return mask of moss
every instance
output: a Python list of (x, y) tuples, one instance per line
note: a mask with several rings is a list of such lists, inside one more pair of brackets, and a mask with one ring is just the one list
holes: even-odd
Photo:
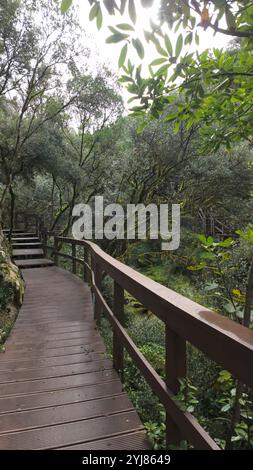
[(1, 234), (0, 236), (0, 348), (3, 349), (3, 345), (10, 332), (16, 318), (19, 309), (22, 304), (24, 292), (24, 282), (17, 266), (12, 263), (10, 255), (10, 248), (8, 243)]

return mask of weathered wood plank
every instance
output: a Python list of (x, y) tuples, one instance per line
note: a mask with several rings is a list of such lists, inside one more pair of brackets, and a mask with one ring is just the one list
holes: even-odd
[(148, 449), (149, 445), (146, 434), (144, 431), (134, 432), (121, 435), (120, 436), (103, 439), (86, 443), (79, 444), (72, 446), (68, 446), (62, 449), (65, 450), (124, 450), (143, 450)]
[(106, 397), (122, 394), (122, 385), (118, 379), (115, 380), (90, 386), (83, 386), (76, 388), (67, 389), (40, 393), (36, 394), (9, 397), (5, 398), (0, 398), (0, 415), (7, 413), (28, 410), (39, 409), (74, 403), (83, 402)]
[(12, 450), (14, 449), (23, 450), (28, 449), (43, 450), (66, 446), (76, 443), (89, 442), (96, 440), (115, 436), (132, 431), (139, 431), (143, 429), (139, 419), (135, 411), (122, 413), (70, 423), (60, 424), (56, 426), (49, 426), (45, 428), (37, 428), (32, 430), (3, 434), (1, 434), (0, 444), (0, 448)]
[(129, 411), (133, 410), (133, 406), (125, 394), (124, 394), (113, 397), (105, 398), (90, 401), (67, 404), (54, 407), (47, 408), (29, 411), (17, 412), (1, 415), (0, 422), (0, 433), (15, 432), (35, 428), (42, 427), (71, 422), (84, 420), (104, 416), (105, 412), (105, 408), (108, 416), (116, 413)]

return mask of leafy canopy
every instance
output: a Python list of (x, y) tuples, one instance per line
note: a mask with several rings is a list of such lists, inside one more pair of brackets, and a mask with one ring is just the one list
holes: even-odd
[[(175, 130), (178, 131), (182, 122), (186, 122), (188, 128), (200, 123), (204, 145), (208, 150), (213, 151), (223, 144), (230, 148), (233, 143), (242, 139), (252, 140), (253, 122), (252, 102), (253, 98), (253, 6), (252, 1), (218, 0), (203, 1), (191, 0), (160, 0), (159, 20), (157, 24), (150, 20), (150, 29), (144, 33), (146, 43), (153, 43), (157, 52), (157, 57), (149, 66), (149, 77), (142, 76), (141, 63), (134, 66), (128, 57), (133, 47), (142, 61), (144, 57), (146, 46), (135, 31), (137, 0), (89, 0), (90, 8), (90, 20), (95, 21), (99, 30), (102, 25), (105, 11), (114, 16), (124, 17), (124, 22), (120, 21), (116, 27), (109, 26), (110, 32), (107, 43), (123, 43), (119, 59), (119, 66), (122, 70), (121, 82), (126, 84), (128, 90), (134, 97), (130, 99), (138, 104), (132, 108), (133, 115), (142, 117), (147, 112), (157, 119), (163, 113), (166, 120), (175, 122)], [(212, 29), (214, 34), (219, 33), (231, 38), (233, 41), (228, 49), (210, 49), (200, 53), (192, 51), (191, 44), (199, 45), (199, 30)], [(66, 12), (72, 3), (72, 0), (63, 0), (61, 5), (62, 13)], [(153, 0), (139, 0), (143, 8), (148, 8), (153, 4)], [(175, 46), (171, 40), (171, 32), (178, 34)], [(180, 92), (180, 101), (176, 100)]]

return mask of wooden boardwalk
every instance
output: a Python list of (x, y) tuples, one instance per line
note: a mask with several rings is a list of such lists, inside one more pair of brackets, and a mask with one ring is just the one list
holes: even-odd
[(73, 275), (57, 267), (26, 269), (22, 271), (26, 284), (25, 299), (14, 328), (6, 343), (6, 351), (0, 355), (0, 449), (81, 449), (85, 450), (102, 449), (148, 449), (148, 444), (145, 432), (136, 411), (124, 391), (118, 375), (105, 355), (105, 347), (93, 321), (93, 309), (90, 291), (87, 285)]

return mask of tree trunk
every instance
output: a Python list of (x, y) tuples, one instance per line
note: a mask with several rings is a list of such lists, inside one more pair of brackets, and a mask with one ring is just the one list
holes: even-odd
[(8, 236), (9, 241), (11, 241), (12, 234), (14, 226), (14, 220), (15, 202), (15, 194), (13, 191), (12, 186), (10, 186), (9, 189), (9, 191), (11, 199), (10, 217), (10, 230)]

